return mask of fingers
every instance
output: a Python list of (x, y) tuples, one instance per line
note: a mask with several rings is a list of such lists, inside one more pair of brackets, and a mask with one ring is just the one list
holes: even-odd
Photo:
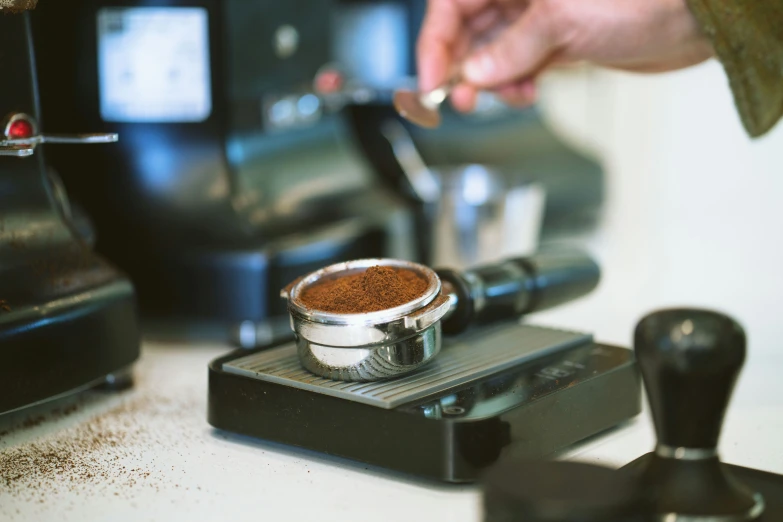
[[(523, 108), (531, 105), (536, 102), (537, 92), (535, 80), (531, 79), (524, 80), (501, 86), (493, 91), (503, 102), (512, 107)], [(450, 98), (452, 106), (460, 112), (469, 112), (474, 109), (477, 101), (478, 93), (477, 89), (470, 84), (462, 83), (454, 88)]]
[[(500, 31), (498, 38), (483, 49), (483, 57), (489, 56), (492, 63), (512, 70), (491, 76), (467, 77), (468, 81), (456, 86), (450, 97), (452, 105), (458, 110), (466, 112), (472, 110), (475, 106), (479, 88), (493, 89), (508, 104), (518, 106), (530, 105), (535, 99), (535, 85), (532, 79), (539, 63), (543, 62), (550, 46), (539, 44), (540, 37), (551, 38), (543, 23), (547, 21), (541, 8), (530, 7), (530, 2), (519, 0), (429, 0), (428, 6), (417, 47), (417, 57), (419, 73), (419, 89), (429, 91), (445, 83), (451, 76), (457, 63), (465, 56), (470, 45), (488, 34), (493, 38)], [(528, 73), (529, 77), (523, 81), (518, 80)], [(519, 58), (520, 48), (525, 57)]]
[[(448, 78), (453, 66), (454, 54), (463, 32), (463, 18), (466, 7), (474, 7), (462, 5), (465, 0), (429, 0), (417, 44), (417, 58), (419, 81), (419, 88), (423, 91), (429, 91), (444, 83)], [(477, 0), (470, 0), (473, 4)]]
[(465, 21), (466, 26), (472, 34), (481, 34), (486, 32), (504, 20), (504, 14), (500, 7), (495, 5), (490, 5), (486, 9)]
[(492, 4), (493, 0), (429, 0), (417, 45), (417, 58), (419, 81), (419, 88), (424, 91), (429, 91), (445, 83), (453, 72), (456, 55), (468, 35), (464, 20), (477, 18), (479, 25), (488, 25), (496, 14), (482, 14)]
[(423, 91), (430, 91), (445, 81), (452, 58), (452, 49), (457, 40), (462, 23), (461, 16), (454, 3), (447, 0), (429, 0), (427, 9), (417, 45), (417, 58), (419, 82), (419, 88)]
[(558, 48), (559, 36), (555, 30), (556, 24), (545, 2), (539, 1), (534, 3), (516, 21), (482, 49), (475, 52), (465, 61), (462, 71), (465, 80), (479, 88), (494, 89), (529, 76), (539, 69)]
[(494, 92), (507, 104), (511, 106), (520, 108), (530, 106), (535, 102), (537, 94), (536, 86), (534, 80), (527, 79), (520, 82), (503, 86)]
[(469, 112), (473, 110), (475, 106), (478, 93), (474, 86), (463, 83), (456, 86), (451, 93), (450, 100), (453, 107), (459, 111), (464, 112)]

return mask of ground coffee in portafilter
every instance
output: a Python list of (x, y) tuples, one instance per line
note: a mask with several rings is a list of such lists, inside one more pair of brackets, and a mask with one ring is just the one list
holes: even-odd
[(427, 289), (429, 282), (411, 270), (384, 266), (372, 266), (365, 271), (319, 282), (305, 289), (301, 296), (301, 301), (308, 307), (319, 311), (344, 314), (365, 313), (383, 310), (402, 305), (423, 295)]

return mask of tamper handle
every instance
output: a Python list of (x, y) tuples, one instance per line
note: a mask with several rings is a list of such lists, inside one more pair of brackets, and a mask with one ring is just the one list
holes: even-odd
[(714, 450), (717, 446), (725, 413), (737, 378), (745, 359), (746, 337), (742, 327), (729, 317), (713, 311), (689, 309), (669, 309), (652, 313), (641, 320), (635, 330), (635, 351), (646, 389), (658, 438), (659, 450), (687, 455), (689, 449)]
[(506, 320), (566, 303), (589, 293), (597, 286), (600, 279), (600, 269), (594, 260), (584, 252), (574, 250), (558, 251), (550, 250), (527, 257), (513, 258), (467, 270), (461, 273), (449, 270), (436, 270), (442, 280), (451, 284), (457, 294), (457, 308), (442, 324), (445, 333), (452, 334), (459, 333), (469, 326), (502, 320)]

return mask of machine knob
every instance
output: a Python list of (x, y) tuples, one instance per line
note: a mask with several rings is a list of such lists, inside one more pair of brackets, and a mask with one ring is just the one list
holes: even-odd
[(729, 317), (712, 311), (684, 309), (671, 309), (652, 313), (640, 321), (635, 332), (635, 349), (638, 362), (645, 384), (658, 439), (657, 453), (681, 457), (715, 455), (726, 409), (737, 378), (745, 359), (746, 338), (742, 327)]

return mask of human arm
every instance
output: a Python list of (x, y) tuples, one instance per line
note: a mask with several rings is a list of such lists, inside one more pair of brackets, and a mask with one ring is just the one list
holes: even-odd
[[(464, 79), (452, 94), (453, 105), (464, 112), (473, 108), (478, 90), (493, 90), (513, 106), (533, 103), (537, 74), (556, 63), (585, 61), (604, 66), (638, 72), (662, 72), (684, 68), (702, 62), (716, 54), (726, 68), (743, 122), (750, 135), (757, 136), (770, 129), (783, 113), (783, 26), (778, 0), (590, 0), (430, 0), (418, 44), (418, 60), (421, 90), (429, 90), (446, 80), (451, 71), (459, 71)], [(490, 43), (477, 49), (471, 47), (486, 32), (497, 33)]]

